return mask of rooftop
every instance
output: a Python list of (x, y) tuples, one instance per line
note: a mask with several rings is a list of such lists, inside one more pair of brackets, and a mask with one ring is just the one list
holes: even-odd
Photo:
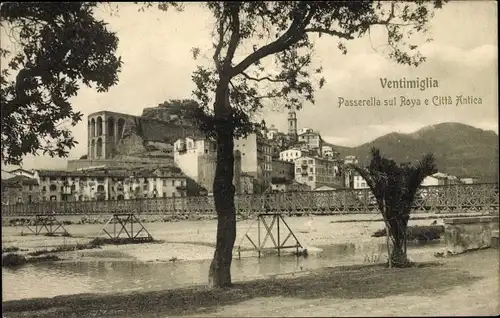
[(38, 181), (35, 179), (25, 176), (19, 175), (8, 179), (3, 179), (2, 181), (2, 185), (7, 186), (13, 186), (32, 185), (38, 185)]
[(81, 171), (53, 170), (39, 170), (38, 173), (40, 177), (128, 177), (132, 176), (139, 177), (163, 177), (182, 178), (186, 177), (179, 168), (171, 166), (165, 166), (167, 167), (140, 168), (129, 169), (117, 167), (104, 168), (96, 169), (92, 169)]

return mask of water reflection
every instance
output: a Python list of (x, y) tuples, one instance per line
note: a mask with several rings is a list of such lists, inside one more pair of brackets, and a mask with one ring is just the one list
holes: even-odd
[[(100, 261), (48, 263), (27, 266), (17, 269), (4, 269), (2, 274), (3, 284), (3, 301), (8, 300), (39, 297), (50, 297), (67, 294), (111, 292), (121, 292), (137, 290), (158, 290), (207, 283), (207, 277), (210, 260), (154, 263), (131, 261), (115, 261), (104, 260)], [(378, 260), (383, 261), (386, 251), (385, 244), (345, 244), (322, 247), (320, 252), (311, 254), (306, 258), (287, 255), (279, 257), (274, 256), (242, 258), (241, 260), (235, 259), (232, 266), (232, 276), (234, 281), (238, 281), (278, 274), (288, 273), (330, 266), (365, 263), (367, 254), (385, 254)], [(433, 253), (434, 248), (414, 246), (409, 248), (409, 255), (412, 260), (421, 260), (423, 256), (429, 258)]]

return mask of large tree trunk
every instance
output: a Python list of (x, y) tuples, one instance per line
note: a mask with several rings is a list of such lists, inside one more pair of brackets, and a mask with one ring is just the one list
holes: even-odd
[(230, 106), (227, 97), (227, 85), (220, 83), (216, 91), (215, 108), (215, 116), (222, 120), (223, 124), (217, 124), (216, 130), (217, 136), (216, 140), (217, 146), (217, 158), (213, 192), (217, 217), (217, 228), (216, 247), (209, 271), (209, 283), (213, 288), (228, 287), (232, 285), (230, 272), (231, 268), (233, 248), (236, 236), (236, 220), (234, 200), (235, 189), (233, 185), (234, 165), (234, 152), (233, 128), (230, 118)]
[(393, 247), (390, 258), (393, 267), (404, 267), (408, 266), (410, 262), (407, 257), (406, 250), (406, 235), (408, 220), (400, 219), (396, 214), (393, 218), (389, 219), (390, 234), (393, 238)]

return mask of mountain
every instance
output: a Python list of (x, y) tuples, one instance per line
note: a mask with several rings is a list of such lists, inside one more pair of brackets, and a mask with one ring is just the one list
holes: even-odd
[(368, 163), (370, 159), (370, 149), (374, 147), (379, 148), (384, 155), (391, 158), (397, 162), (416, 162), (426, 153), (432, 152), (436, 157), (439, 171), (458, 176), (470, 176), (479, 178), (482, 182), (493, 182), (498, 180), (498, 166), (499, 162), (498, 147), (498, 135), (492, 131), (487, 131), (460, 123), (442, 123), (434, 125), (427, 126), (413, 133), (408, 134), (390, 133), (357, 147), (348, 147), (331, 145), (343, 157), (350, 155), (356, 155), (362, 164)]

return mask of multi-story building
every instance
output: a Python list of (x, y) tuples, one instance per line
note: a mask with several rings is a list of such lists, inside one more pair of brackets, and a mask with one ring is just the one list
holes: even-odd
[(353, 172), (353, 177), (352, 188), (357, 189), (368, 189), (369, 187), (365, 179), (360, 175), (356, 172)]
[(311, 129), (309, 129), (304, 132), (298, 135), (298, 141), (299, 143), (303, 143), (306, 145), (307, 149), (311, 150), (316, 151), (316, 152), (318, 156), (322, 156), (322, 151), (323, 141), (321, 135), (317, 132)]
[(261, 133), (257, 132), (242, 138), (236, 139), (234, 143), (235, 149), (240, 151), (241, 155), (241, 171), (254, 177), (255, 179), (255, 184), (254, 193), (260, 193), (269, 187), (271, 179), (272, 165), (272, 150), (271, 145), (267, 139)]
[(295, 180), (300, 183), (307, 184), (313, 190), (322, 186), (327, 186), (335, 188), (343, 187), (343, 184), (341, 176), (339, 172), (339, 166), (338, 162), (330, 159), (311, 156), (304, 156), (295, 160)]
[(277, 180), (287, 181), (291, 181), (294, 180), (295, 172), (295, 164), (292, 162), (281, 160), (274, 160), (272, 163), (272, 171), (271, 178), (273, 183)]
[(26, 204), (35, 203), (39, 201), (39, 196), (38, 183), (36, 179), (32, 178), (22, 175), (17, 175), (13, 177), (8, 179), (1, 179), (2, 204)]
[(339, 159), (340, 154), (334, 150), (332, 146), (328, 145), (323, 145), (322, 148), (322, 153), (323, 157), (331, 158), (337, 160)]
[[(213, 193), (213, 186), (215, 175), (217, 154), (216, 156), (216, 147), (214, 142), (204, 138), (203, 139), (189, 138), (183, 138), (177, 140), (174, 144), (174, 161), (177, 167), (178, 167), (190, 178), (208, 191), (208, 193)], [(241, 156), (240, 151), (236, 150), (234, 153), (234, 167), (233, 184), (236, 189), (236, 193), (241, 193), (241, 188), (240, 177), (242, 168), (241, 165)]]
[(41, 201), (76, 201), (109, 200), (125, 200), (139, 198), (187, 196), (192, 188), (191, 180), (178, 169), (171, 167), (164, 167), (153, 169), (136, 169), (132, 170), (120, 169), (94, 169), (75, 171), (51, 170), (40, 170), (35, 173), (39, 184)]
[(308, 155), (309, 155), (309, 152), (298, 148), (292, 148), (280, 152), (279, 158), (283, 161), (293, 162), (297, 159), (303, 156)]

